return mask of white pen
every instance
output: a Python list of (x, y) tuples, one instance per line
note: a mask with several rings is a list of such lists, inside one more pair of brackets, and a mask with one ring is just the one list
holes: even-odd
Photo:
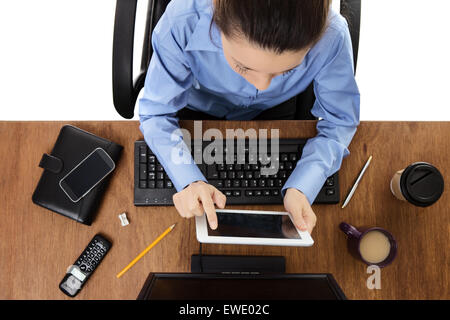
[(356, 181), (347, 197), (342, 206), (342, 209), (345, 208), (351, 199), (361, 179), (369, 165), (372, 159), (372, 154), (367, 161), (365, 165), (361, 171)]

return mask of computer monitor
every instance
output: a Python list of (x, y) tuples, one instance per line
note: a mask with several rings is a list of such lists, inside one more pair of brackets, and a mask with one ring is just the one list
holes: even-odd
[(346, 300), (345, 295), (331, 274), (216, 274), (194, 273), (150, 273), (137, 299), (142, 300)]

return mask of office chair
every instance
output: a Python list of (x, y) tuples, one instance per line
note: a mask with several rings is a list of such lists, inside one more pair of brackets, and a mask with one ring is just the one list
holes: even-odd
[[(133, 78), (133, 54), (135, 22), (137, 5), (137, 0), (117, 0), (116, 6), (114, 32), (113, 45), (113, 100), (116, 111), (123, 117), (127, 119), (133, 118), (135, 105), (139, 92), (144, 86), (145, 78), (152, 54), (151, 35), (158, 21), (164, 12), (170, 0), (148, 0), (147, 15), (143, 44), (140, 72), (135, 81)], [(361, 11), (361, 0), (340, 0), (341, 14), (346, 17), (349, 25), (353, 48), (355, 71), (358, 55)], [(296, 119), (309, 120), (317, 120), (311, 113), (315, 100), (313, 83), (306, 90), (292, 99), (296, 106)]]

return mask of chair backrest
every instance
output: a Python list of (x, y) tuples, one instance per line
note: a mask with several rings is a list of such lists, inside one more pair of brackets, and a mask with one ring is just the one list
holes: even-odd
[(354, 66), (356, 72), (357, 61), (358, 57), (359, 45), (360, 33), (361, 11), (361, 0), (341, 0), (341, 4), (340, 11), (343, 16), (347, 19), (353, 48)]
[(143, 88), (148, 67), (153, 51), (151, 43), (151, 34), (157, 23), (164, 12), (170, 0), (148, 0), (147, 14), (141, 60), (141, 65), (139, 74), (134, 81), (133, 68), (133, 60), (134, 38), (135, 24), (137, 5), (137, 0), (117, 0), (116, 6), (113, 43), (113, 102), (118, 113), (123, 117), (129, 119), (133, 118), (136, 100), (141, 89)]
[[(116, 5), (113, 44), (113, 70), (112, 74), (113, 84), (113, 101), (117, 112), (123, 117), (127, 119), (133, 118), (136, 101), (140, 91), (144, 87), (145, 78), (150, 60), (153, 52), (151, 42), (151, 38), (152, 32), (157, 23), (164, 12), (170, 0), (148, 0), (146, 27), (145, 29), (142, 53), (141, 64), (139, 75), (134, 80), (133, 69), (133, 57), (134, 35), (137, 5), (137, 0), (117, 0)], [(341, 0), (341, 12), (348, 20), (353, 47), (354, 55), (355, 71), (358, 54), (361, 10), (361, 0)], [(313, 96), (305, 100), (314, 102)], [(308, 98), (311, 94), (312, 90), (308, 90)]]

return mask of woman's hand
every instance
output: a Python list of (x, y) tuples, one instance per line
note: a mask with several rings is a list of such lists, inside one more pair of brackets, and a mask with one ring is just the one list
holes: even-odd
[(313, 229), (315, 226), (317, 218), (310, 205), (306, 197), (303, 193), (296, 189), (292, 188), (287, 188), (284, 198), (284, 204), (286, 211), (292, 215), (293, 220), (296, 227), (302, 231), (307, 231), (311, 234)]
[(225, 195), (213, 186), (202, 181), (198, 181), (192, 183), (187, 187), (173, 196), (173, 202), (180, 215), (185, 218), (190, 218), (194, 216), (202, 216), (205, 212), (211, 229), (216, 229), (218, 225), (214, 204), (219, 208), (223, 209), (225, 207), (226, 199)]

